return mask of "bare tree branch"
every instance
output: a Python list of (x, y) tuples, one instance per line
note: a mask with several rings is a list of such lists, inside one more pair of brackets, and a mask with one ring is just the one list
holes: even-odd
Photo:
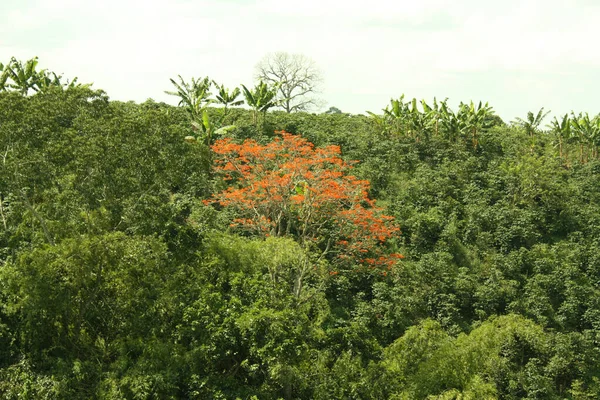
[(301, 54), (291, 54), (284, 52), (279, 52), (266, 55), (257, 65), (255, 79), (272, 84), (278, 84), (278, 99), (279, 105), (287, 112), (305, 111), (311, 108), (321, 106), (323, 102), (320, 99), (308, 97), (308, 95), (318, 93), (323, 80), (322, 72), (313, 60)]

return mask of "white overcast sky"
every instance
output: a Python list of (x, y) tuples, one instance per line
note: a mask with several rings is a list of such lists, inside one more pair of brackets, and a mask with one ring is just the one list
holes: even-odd
[(303, 54), (314, 59), (323, 71), (325, 79), (321, 96), (329, 106), (335, 106), (346, 112), (380, 111), (392, 97), (450, 98), (450, 104), (471, 100), (488, 102), (504, 120), (511, 120), (543, 106), (554, 115), (574, 111), (600, 112), (600, 0), (510, 0), (496, 1), (466, 0), (318, 0), (29, 0), (0, 0), (0, 61), (5, 62), (13, 55), (23, 60), (39, 55), (41, 67), (73, 77), (107, 91), (112, 99), (143, 101), (149, 98), (174, 103), (174, 99), (162, 92), (170, 89), (169, 78), (180, 74), (185, 78), (207, 76), (229, 86), (253, 83), (254, 66), (267, 52), (282, 51)]

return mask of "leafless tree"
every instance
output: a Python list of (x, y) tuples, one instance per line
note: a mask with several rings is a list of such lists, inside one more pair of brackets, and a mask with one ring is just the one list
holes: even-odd
[(278, 52), (267, 54), (256, 66), (256, 79), (277, 87), (279, 105), (288, 113), (299, 111), (305, 111), (315, 107), (320, 107), (324, 103), (320, 100), (312, 95), (319, 93), (319, 88), (323, 81), (322, 72), (311, 58), (301, 54), (290, 54), (286, 52)]

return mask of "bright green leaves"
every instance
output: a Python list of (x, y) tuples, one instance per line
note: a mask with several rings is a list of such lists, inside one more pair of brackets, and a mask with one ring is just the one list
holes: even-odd
[(77, 84), (77, 77), (70, 81), (63, 82), (63, 76), (46, 70), (37, 70), (38, 62), (38, 56), (28, 60), (24, 63), (12, 57), (8, 64), (4, 64), (0, 63), (0, 91), (15, 91), (24, 96), (32, 93), (41, 92), (45, 92), (54, 88), (64, 89), (71, 88), (89, 88), (92, 84)]
[[(9, 314), (19, 313), (24, 323), (22, 327), (27, 342), (34, 342), (38, 345), (31, 347), (43, 352), (55, 348), (63, 352), (75, 346), (93, 346), (98, 338), (108, 339), (115, 336), (123, 329), (140, 333), (147, 329), (156, 308), (149, 300), (157, 297), (161, 286), (166, 250), (163, 244), (153, 239), (131, 239), (120, 233), (108, 234), (109, 235), (65, 240), (55, 247), (45, 247), (20, 256), (18, 260), (2, 268), (2, 276), (8, 298), (6, 308)], [(142, 319), (126, 321), (126, 316), (136, 312)]]
[[(179, 97), (180, 100), (178, 105), (183, 107), (186, 111), (190, 118), (191, 125), (193, 130), (200, 133), (201, 140), (207, 145), (212, 144), (214, 134), (220, 134), (229, 111), (229, 106), (238, 106), (243, 104), (243, 100), (237, 100), (241, 92), (239, 88), (236, 88), (230, 92), (224, 85), (220, 85), (206, 77), (199, 79), (191, 78), (191, 82), (187, 82), (179, 75), (179, 83), (173, 79), (169, 79), (175, 87), (177, 91), (164, 91), (168, 94)], [(219, 111), (219, 116), (216, 123), (209, 117), (208, 106), (215, 103), (224, 106)], [(218, 90), (215, 100), (212, 97), (211, 88), (213, 84)], [(196, 142), (196, 138), (189, 135), (184, 139), (190, 143)]]
[[(166, 306), (161, 299), (166, 294), (165, 275), (169, 275), (166, 262), (166, 249), (164, 244), (153, 238), (130, 238), (120, 232), (65, 240), (53, 247), (47, 246), (20, 255), (16, 261), (4, 265), (0, 272), (0, 279), (5, 300), (3, 311), (9, 317), (18, 319), (20, 323), (15, 328), (23, 356), (34, 363), (38, 370), (50, 370), (69, 379), (68, 385), (76, 385), (70, 388), (83, 396), (85, 388), (95, 387), (94, 363), (109, 363), (126, 350), (127, 343), (148, 335), (160, 335), (164, 325), (160, 322), (163, 318)], [(71, 376), (62, 366), (81, 361), (81, 376)]]
[(420, 101), (422, 112), (418, 107), (417, 98), (404, 102), (404, 94), (398, 99), (392, 99), (387, 107), (383, 111), (383, 116), (379, 116), (371, 112), (368, 112), (378, 129), (384, 133), (410, 137), (418, 141), (434, 136), (442, 135), (449, 139), (457, 141), (461, 136), (471, 140), (473, 148), (477, 148), (481, 131), (488, 129), (493, 123), (494, 112), (488, 103), (475, 105), (472, 101), (468, 104), (460, 103), (457, 113), (453, 112), (448, 105), (446, 99), (440, 103), (434, 98), (433, 106), (429, 106), (425, 100)]
[(390, 378), (397, 375), (400, 398), (425, 399), (429, 395), (440, 395), (442, 399), (461, 395), (468, 399), (519, 398), (529, 392), (543, 391), (546, 396), (553, 394), (553, 389), (546, 380), (538, 380), (537, 371), (539, 365), (547, 362), (550, 351), (548, 344), (548, 337), (539, 326), (521, 317), (510, 315), (487, 320), (468, 335), (463, 334), (455, 338), (449, 337), (436, 322), (427, 320), (409, 330), (386, 350), (384, 362)]
[(262, 123), (264, 123), (264, 117), (269, 109), (275, 107), (277, 104), (275, 98), (277, 94), (277, 86), (271, 87), (266, 83), (262, 81), (250, 90), (244, 85), (242, 85), (243, 93), (247, 104), (253, 109), (253, 120), (256, 126), (258, 123), (258, 119), (259, 115), (263, 114), (263, 119)]
[(534, 112), (529, 111), (525, 120), (520, 118), (516, 118), (517, 124), (523, 128), (529, 136), (534, 137), (538, 132), (539, 127), (544, 119), (551, 111), (544, 112), (544, 108), (542, 107), (537, 114), (532, 113)]
[(176, 89), (176, 91), (165, 91), (167, 94), (179, 97), (179, 106), (183, 106), (192, 119), (195, 121), (200, 119), (203, 111), (208, 104), (210, 104), (210, 88), (212, 84), (208, 77), (200, 78), (192, 78), (190, 83), (186, 82), (179, 74), (179, 83), (171, 78), (170, 81)]
[(214, 83), (218, 90), (218, 94), (216, 95), (216, 99), (218, 103), (222, 105), (226, 108), (229, 106), (239, 106), (245, 103), (243, 100), (238, 100), (239, 95), (240, 97), (241, 92), (239, 87), (235, 88), (231, 91), (224, 86), (223, 84), (219, 85), (215, 82)]
[[(188, 85), (177, 80), (176, 93), (195, 98), (176, 107), (150, 101), (140, 104), (108, 101), (105, 93), (81, 87), (60, 87), (55, 75), (46, 73), (49, 88), (25, 97), (13, 85), (6, 65), (0, 65), (4, 88), (0, 96), (0, 398), (279, 398), (444, 399), (599, 398), (600, 266), (600, 177), (598, 170), (595, 116), (569, 114), (554, 121), (551, 135), (536, 135), (535, 149), (524, 128), (490, 125), (499, 121), (485, 104), (467, 103), (452, 111), (446, 102), (395, 99), (376, 122), (365, 116), (272, 113), (265, 128), (302, 132), (314, 146), (281, 147), (274, 154), (257, 131), (252, 116), (266, 104), (255, 100), (273, 89), (266, 86), (233, 91), (200, 78)], [(384, 278), (380, 273), (356, 273), (336, 256), (349, 254), (345, 235), (370, 233), (364, 212), (356, 214), (352, 230), (335, 230), (330, 219), (333, 205), (349, 210), (353, 193), (368, 193), (353, 209), (367, 208), (372, 197), (403, 225), (403, 233), (389, 241), (390, 248), (378, 247), (380, 230), (360, 249), (402, 249), (409, 257)], [(250, 230), (230, 227), (252, 218), (254, 210), (236, 215), (232, 208), (202, 203), (227, 187), (242, 188), (241, 178), (253, 165), (271, 168), (259, 182), (265, 187), (243, 200), (285, 198), (286, 223), (268, 236), (252, 237)], [(192, 133), (209, 143), (215, 135), (226, 135), (221, 150), (238, 148), (238, 173), (223, 159), (224, 181), (208, 170), (216, 157), (207, 146), (191, 146), (180, 139)], [(357, 159), (348, 192), (341, 190), (340, 166)], [(316, 231), (297, 242), (304, 231), (301, 219), (312, 205)], [(251, 94), (256, 110), (228, 109), (239, 104), (242, 94)], [(19, 67), (26, 86), (39, 66), (24, 63)], [(314, 175), (322, 173), (328, 184), (316, 185)], [(323, 196), (331, 196), (323, 207), (314, 207)], [(200, 103), (193, 126), (189, 126), (194, 107)], [(473, 152), (473, 127), (479, 144)]]

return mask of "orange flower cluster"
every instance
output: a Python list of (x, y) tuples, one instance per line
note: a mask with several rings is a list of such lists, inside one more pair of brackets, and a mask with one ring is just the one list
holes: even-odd
[(381, 245), (398, 232), (399, 228), (393, 222), (393, 218), (382, 214), (382, 210), (368, 197), (369, 183), (348, 173), (353, 166), (341, 158), (339, 146), (329, 146), (318, 148), (300, 136), (281, 131), (271, 143), (262, 145), (251, 139), (239, 144), (230, 139), (217, 140), (212, 147), (215, 154), (215, 171), (232, 184), (227, 189), (213, 196), (212, 201), (237, 210), (240, 217), (232, 221), (232, 225), (261, 235), (284, 236), (293, 236), (305, 247), (320, 248), (326, 252), (337, 254), (338, 258), (374, 267), (390, 268), (402, 256), (398, 254), (384, 255)]

